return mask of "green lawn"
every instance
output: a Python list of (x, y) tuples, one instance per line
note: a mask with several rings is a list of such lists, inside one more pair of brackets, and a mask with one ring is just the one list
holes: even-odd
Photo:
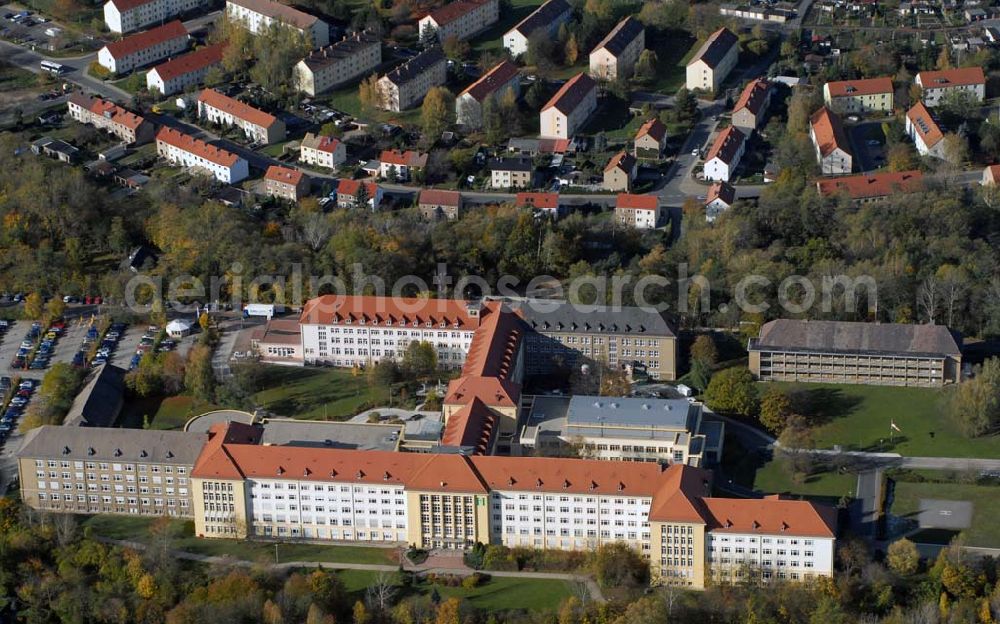
[(38, 82), (36, 75), (29, 71), (20, 68), (6, 62), (0, 62), (0, 92), (29, 88), (36, 86)]
[(332, 107), (348, 114), (358, 119), (367, 120), (372, 120), (382, 123), (389, 122), (397, 124), (415, 124), (419, 122), (420, 112), (420, 107), (397, 113), (395, 112), (381, 110), (368, 112), (364, 111), (360, 102), (358, 85), (354, 85), (333, 91), (329, 94), (317, 97), (315, 101), (320, 102), (326, 101)]
[(890, 512), (894, 516), (916, 520), (920, 499), (964, 500), (973, 502), (973, 514), (971, 527), (964, 531), (968, 545), (995, 548), (1000, 547), (1000, 522), (996, 522), (1000, 514), (1000, 487), (985, 485), (969, 485), (954, 483), (924, 483), (896, 482), (895, 497)]
[[(573, 594), (570, 585), (567, 581), (542, 579), (501, 577), (494, 577), (479, 587), (470, 589), (437, 585), (422, 581), (412, 588), (401, 588), (399, 590), (428, 595), (436, 588), (442, 599), (458, 597), (480, 610), (497, 611), (514, 609), (543, 610), (555, 610), (564, 599)], [(378, 573), (373, 571), (343, 570), (336, 573), (350, 593), (362, 594), (366, 588), (374, 583)]]
[(263, 382), (264, 389), (255, 395), (255, 402), (266, 410), (282, 416), (318, 420), (343, 420), (356, 414), (367, 406), (374, 407), (389, 404), (388, 388), (370, 386), (364, 374), (354, 377), (349, 369), (324, 369), (271, 366), (266, 369)]
[[(927, 388), (903, 388), (855, 385), (782, 383), (781, 385), (805, 401), (806, 406), (803, 412), (817, 424), (814, 429), (817, 448), (830, 448), (837, 444), (848, 450), (897, 452), (909, 456), (979, 457), (1000, 457), (1000, 436), (987, 436), (971, 439), (964, 436), (948, 416), (945, 407), (946, 390)], [(890, 422), (895, 422), (901, 431), (890, 436)]]
[(499, 52), (503, 45), (503, 35), (542, 4), (542, 0), (511, 0), (511, 10), (501, 13), (500, 18), (497, 23), (474, 38), (470, 42), (473, 51), (476, 55), (489, 50)]
[(686, 63), (696, 50), (695, 41), (689, 32), (681, 30), (671, 30), (654, 36), (653, 30), (647, 30), (646, 46), (657, 54), (657, 68), (655, 81), (651, 85), (637, 87), (638, 89), (669, 94), (676, 92), (686, 81)]

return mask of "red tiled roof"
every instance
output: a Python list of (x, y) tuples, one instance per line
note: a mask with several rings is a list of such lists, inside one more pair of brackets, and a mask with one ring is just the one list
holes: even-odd
[(339, 139), (324, 135), (316, 135), (307, 132), (301, 143), (301, 146), (329, 153), (334, 153), (341, 143)]
[(515, 204), (519, 207), (528, 207), (540, 209), (557, 209), (559, 204), (559, 193), (553, 193), (525, 192), (521, 192), (516, 194)]
[(965, 68), (957, 68), (935, 71), (922, 71), (917, 76), (923, 89), (985, 84), (985, 76), (982, 67), (969, 67)]
[(839, 117), (825, 106), (823, 106), (811, 116), (810, 122), (813, 135), (821, 156), (827, 156), (838, 148), (846, 154), (851, 155), (850, 145)]
[(305, 174), (299, 170), (274, 165), (270, 165), (265, 174), (265, 179), (286, 184), (297, 185), (305, 178)]
[(340, 179), (337, 190), (338, 194), (345, 194), (353, 196), (357, 194), (362, 184), (364, 184), (367, 190), (369, 198), (374, 198), (378, 192), (378, 184), (371, 182), (366, 182), (361, 180), (345, 179)]
[(465, 405), (477, 399), (491, 407), (500, 408), (514, 408), (518, 406), (521, 390), (520, 384), (496, 377), (468, 375), (451, 381), (443, 403), (447, 405)]
[(461, 193), (457, 191), (453, 191), (433, 189), (422, 189), (419, 195), (418, 204), (430, 204), (444, 206), (459, 206), (461, 201)]
[(929, 149), (945, 138), (940, 127), (927, 108), (922, 102), (918, 101), (915, 105), (910, 108), (907, 113), (907, 117), (915, 131), (919, 135), (925, 146)]
[(734, 126), (730, 126), (718, 134), (705, 159), (706, 163), (716, 158), (718, 158), (727, 164), (732, 164), (740, 147), (746, 139), (745, 135), (738, 129)]
[(513, 371), (524, 330), (520, 317), (499, 302), (485, 302), (480, 312), (481, 322), (473, 336), (462, 372), (466, 376), (494, 377), (503, 380), (507, 380)]
[(278, 121), (274, 116), (235, 99), (227, 96), (213, 89), (204, 89), (199, 97), (198, 101), (249, 123), (265, 128), (272, 126)]
[(658, 209), (659, 205), (658, 197), (654, 195), (645, 195), (622, 193), (617, 195), (616, 200), (616, 208), (625, 209), (648, 210), (654, 211)]
[(402, 322), (406, 325), (411, 325), (415, 322), (420, 326), (425, 326), (429, 322), (436, 328), (443, 322), (450, 328), (457, 323), (459, 329), (466, 330), (474, 329), (479, 324), (469, 317), (467, 305), (464, 301), (451, 299), (429, 299), (398, 297), (352, 296), (326, 295), (309, 300), (304, 307), (300, 319), (301, 324), (335, 324), (350, 320), (352, 324), (359, 324), (363, 320), (365, 324), (385, 324), (389, 320), (396, 326)]
[(519, 71), (516, 65), (505, 59), (492, 68), (486, 74), (462, 91), (458, 97), (467, 94), (477, 101), (482, 103), (488, 97), (519, 77)]
[(380, 162), (398, 166), (421, 167), (425, 166), (427, 161), (427, 154), (408, 150), (404, 152), (399, 150), (394, 149), (392, 150), (382, 150), (380, 157)]
[(155, 0), (110, 0), (110, 3), (121, 13), (125, 13), (125, 12), (153, 2)]
[(734, 187), (726, 182), (718, 181), (711, 186), (706, 197), (706, 205), (718, 199), (722, 200), (726, 204), (731, 206), (735, 200), (736, 192)]
[(894, 190), (905, 193), (918, 191), (923, 185), (922, 174), (919, 170), (914, 171), (861, 174), (836, 178), (817, 180), (817, 190), (821, 196), (829, 196), (839, 192), (845, 192), (854, 200), (889, 196)]
[(125, 109), (110, 101), (94, 96), (88, 96), (79, 92), (75, 92), (70, 96), (69, 101), (87, 110), (93, 114), (110, 118), (113, 122), (134, 130), (146, 121), (143, 117)]
[(836, 510), (830, 507), (819, 506), (807, 501), (783, 500), (777, 497), (768, 497), (763, 499), (707, 498), (701, 500), (708, 514), (708, 529), (714, 532), (750, 534), (756, 533), (778, 535), (784, 533), (789, 535), (831, 538), (836, 537)]
[(746, 85), (733, 109), (734, 113), (745, 108), (749, 110), (751, 114), (755, 115), (759, 114), (764, 103), (770, 86), (769, 82), (762, 78), (757, 78)]
[(164, 42), (181, 37), (187, 37), (187, 30), (179, 20), (174, 20), (163, 25), (144, 32), (125, 37), (121, 40), (109, 43), (105, 46), (113, 58), (120, 59)]
[(465, 15), (472, 12), (481, 6), (486, 3), (469, 0), (464, 0), (456, 2), (451, 2), (432, 11), (428, 14), (438, 26), (446, 25), (459, 19)]
[(994, 183), (1000, 180), (1000, 164), (995, 164), (986, 167), (986, 172), (988, 172), (988, 178)]
[(241, 6), (256, 13), (280, 20), (299, 29), (308, 29), (316, 22), (318, 18), (287, 5), (269, 0), (227, 0), (238, 6)]
[(640, 128), (636, 135), (636, 140), (647, 135), (649, 136), (659, 143), (663, 141), (667, 133), (667, 127), (657, 118), (653, 118), (644, 123)]
[(166, 82), (179, 76), (194, 72), (215, 64), (221, 63), (223, 52), (228, 43), (225, 42), (203, 47), (159, 65), (153, 69), (162, 81)]
[(893, 93), (893, 87), (891, 78), (887, 77), (879, 77), (881, 78), (862, 79), (850, 81), (836, 81), (828, 82), (826, 86), (829, 92), (831, 97), (848, 97), (887, 93)]
[(612, 156), (603, 171), (606, 173), (613, 169), (618, 168), (626, 172), (631, 172), (636, 163), (636, 159), (631, 155), (624, 151), (622, 151)]
[(496, 416), (482, 401), (477, 398), (459, 410), (453, 413), (448, 419), (441, 437), (441, 445), (452, 447), (472, 447), (475, 455), (481, 455), (486, 452), (495, 426)]
[(596, 82), (588, 75), (584, 73), (580, 73), (565, 83), (547, 103), (543, 106), (542, 111), (554, 107), (564, 114), (568, 115), (574, 111), (586, 97), (588, 94), (596, 89)]
[(166, 143), (185, 151), (199, 156), (216, 164), (229, 167), (233, 166), (239, 159), (236, 154), (209, 144), (201, 140), (168, 127), (161, 127), (156, 136), (156, 141)]

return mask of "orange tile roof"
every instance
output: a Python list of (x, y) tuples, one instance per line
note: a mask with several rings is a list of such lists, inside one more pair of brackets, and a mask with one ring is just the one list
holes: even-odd
[(144, 32), (125, 37), (121, 40), (109, 43), (105, 46), (113, 58), (120, 59), (164, 42), (174, 39), (188, 36), (187, 30), (179, 20), (174, 20), (163, 25)]
[(982, 67), (968, 67), (966, 68), (955, 68), (944, 70), (919, 72), (917, 76), (923, 88), (943, 88), (984, 84), (986, 80)]
[(121, 13), (149, 4), (155, 0), (111, 0), (111, 4)]
[(840, 119), (837, 115), (824, 106), (814, 113), (810, 119), (811, 127), (820, 154), (824, 157), (838, 149), (851, 156), (850, 145)]
[(705, 498), (701, 501), (708, 513), (708, 529), (714, 532), (751, 534), (756, 533), (776, 535), (786, 534), (790, 535), (832, 538), (836, 536), (836, 511), (833, 507), (819, 506), (807, 501), (783, 500), (778, 497), (768, 497), (760, 499)]
[(920, 137), (925, 146), (929, 149), (945, 138), (940, 127), (927, 108), (922, 102), (918, 101), (915, 105), (910, 108), (907, 113), (907, 117), (915, 131)]
[(467, 94), (477, 101), (482, 102), (488, 97), (518, 78), (519, 71), (517, 66), (505, 59), (496, 65), (479, 79), (471, 84), (458, 95), (460, 96)]
[(146, 121), (143, 117), (125, 109), (112, 102), (93, 95), (87, 96), (77, 91), (70, 95), (69, 101), (85, 109), (95, 115), (107, 117), (115, 123), (120, 124), (130, 129), (134, 130)]
[(453, 191), (433, 189), (422, 189), (419, 194), (418, 204), (431, 204), (443, 206), (459, 206), (461, 202), (461, 193), (457, 191)]
[(415, 323), (424, 327), (428, 322), (437, 327), (443, 322), (450, 328), (457, 323), (459, 329), (468, 331), (476, 328), (479, 324), (468, 315), (468, 310), (465, 301), (449, 299), (425, 299), (398, 297), (355, 296), (324, 295), (310, 300), (305, 304), (300, 319), (301, 324), (339, 324), (349, 320), (354, 324), (359, 324), (362, 320), (367, 324), (384, 324), (389, 320), (395, 325), (402, 323), (411, 327)]
[(653, 195), (643, 195), (635, 194), (621, 193), (616, 196), (616, 209), (657, 210), (659, 206), (659, 200), (657, 196)]
[(521, 192), (516, 194), (515, 204), (519, 207), (528, 207), (540, 209), (557, 209), (559, 205), (559, 193), (526, 192)]
[(650, 508), (648, 518), (651, 521), (706, 523), (706, 514), (704, 508), (700, 503), (700, 496), (710, 494), (712, 475), (709, 471), (680, 464), (673, 464), (665, 472), (665, 477), (656, 480), (656, 495)]
[(734, 187), (726, 182), (718, 181), (711, 186), (707, 195), (705, 203), (709, 204), (718, 199), (731, 206), (735, 200), (736, 192)]
[(380, 162), (398, 166), (421, 167), (426, 166), (428, 156), (426, 153), (422, 153), (410, 150), (404, 151), (395, 149), (391, 150), (383, 150), (380, 155)]
[(904, 193), (918, 191), (923, 185), (922, 172), (915, 170), (914, 171), (861, 174), (836, 178), (817, 180), (817, 190), (821, 196), (829, 196), (839, 192), (846, 192), (853, 200), (868, 199), (888, 196), (895, 191)]
[(729, 126), (721, 132), (717, 136), (705, 159), (706, 163), (716, 158), (718, 158), (727, 164), (732, 164), (739, 149), (743, 144), (746, 138), (744, 134), (734, 126)]
[(309, 148), (328, 153), (333, 153), (337, 150), (341, 143), (339, 139), (324, 135), (316, 135), (312, 133), (306, 133), (301, 142), (301, 147)]
[(287, 5), (270, 0), (227, 0), (238, 6), (241, 6), (256, 13), (276, 19), (300, 29), (306, 29), (311, 28), (318, 18)]
[(891, 78), (887, 77), (875, 78), (844, 81), (834, 81), (828, 82), (826, 86), (829, 92), (831, 97), (849, 97), (869, 95), (894, 92)]
[(228, 43), (224, 42), (203, 47), (154, 67), (151, 71), (155, 71), (162, 81), (166, 82), (179, 76), (194, 72), (222, 62), (223, 51)]
[(521, 391), (520, 384), (495, 377), (467, 375), (451, 381), (443, 403), (447, 405), (466, 405), (475, 400), (480, 400), (489, 407), (498, 408), (514, 408), (518, 407)]
[(445, 25), (455, 21), (481, 7), (485, 2), (466, 0), (462, 0), (457, 2), (451, 2), (432, 11), (428, 14), (438, 25)]
[(542, 111), (555, 107), (561, 112), (567, 115), (571, 114), (590, 93), (596, 90), (596, 83), (588, 74), (580, 73), (565, 83), (547, 103), (543, 106)]
[(746, 85), (741, 94), (733, 109), (734, 113), (745, 108), (749, 110), (751, 114), (755, 115), (759, 114), (766, 99), (771, 85), (765, 78), (757, 78)]
[(288, 168), (275, 165), (270, 165), (265, 174), (265, 179), (286, 184), (297, 185), (306, 177), (304, 173), (295, 169)]
[(679, 482), (680, 473), (690, 470), (701, 471), (678, 464), (663, 468), (656, 463), (529, 457), (484, 456), (471, 458), (471, 462), (478, 470), (484, 482), (491, 490), (510, 491), (522, 491), (563, 492), (570, 494), (612, 495), (653, 497), (663, 490), (667, 482)]
[(156, 136), (156, 141), (165, 143), (187, 152), (194, 154), (216, 164), (229, 167), (233, 166), (240, 158), (236, 154), (209, 144), (201, 140), (171, 128), (161, 127)]
[(274, 116), (233, 98), (227, 96), (213, 89), (204, 89), (199, 97), (198, 102), (224, 112), (244, 121), (267, 129), (278, 121)]
[(622, 151), (614, 155), (613, 155), (605, 167), (604, 172), (606, 173), (613, 169), (617, 168), (630, 173), (636, 165), (636, 159), (625, 151)]
[(994, 164), (986, 167), (986, 172), (988, 173), (988, 177), (994, 184), (1000, 181), (1000, 164)]
[(357, 194), (362, 184), (364, 184), (367, 190), (369, 198), (374, 198), (377, 194), (379, 189), (377, 184), (372, 182), (366, 182), (361, 180), (341, 179), (336, 190), (338, 194), (345, 194), (353, 196)]
[(512, 374), (525, 328), (519, 316), (499, 302), (486, 302), (481, 311), (481, 323), (474, 333), (462, 371), (463, 375), (486, 377), (494, 377), (505, 381)]
[(460, 455), (432, 454), (424, 456), (425, 460), (407, 480), (406, 484), (408, 488), (417, 490), (470, 492), (477, 493), (487, 493), (487, 488), (472, 462), (470, 458)]
[(441, 445), (448, 447), (472, 447), (474, 454), (481, 455), (487, 452), (496, 422), (496, 416), (482, 401), (477, 398), (452, 414), (448, 419), (441, 437)]
[(636, 139), (648, 135), (659, 143), (663, 141), (667, 133), (667, 127), (657, 118), (653, 118), (644, 123), (640, 128), (636, 135)]

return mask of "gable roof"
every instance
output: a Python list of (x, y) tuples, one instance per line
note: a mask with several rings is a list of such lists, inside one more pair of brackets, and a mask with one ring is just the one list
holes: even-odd
[(94, 371), (87, 383), (75, 398), (63, 421), (63, 427), (110, 427), (115, 424), (124, 402), (125, 383), (124, 379), (126, 371), (106, 362)]
[(708, 524), (707, 529), (714, 532), (724, 533), (728, 532), (746, 534), (759, 533), (773, 535), (785, 533), (790, 535), (832, 538), (836, 536), (836, 510), (831, 507), (816, 505), (808, 501), (784, 500), (779, 497), (768, 497), (761, 499), (705, 498), (700, 501), (707, 513)]
[(513, 374), (521, 341), (525, 333), (525, 327), (520, 317), (505, 305), (499, 302), (492, 301), (483, 303), (480, 311), (481, 323), (474, 333), (462, 371), (463, 375), (477, 377), (489, 377), (506, 380)]
[(923, 187), (923, 174), (918, 170), (899, 172), (883, 172), (860, 174), (842, 177), (822, 179), (817, 181), (817, 190), (821, 196), (828, 196), (841, 192), (846, 192), (850, 198), (855, 200), (875, 198), (888, 196), (895, 191), (906, 193), (914, 192)]
[(619, 193), (616, 197), (616, 209), (629, 209), (653, 211), (658, 210), (659, 206), (659, 198), (655, 195), (644, 195), (625, 193)]
[(629, 16), (621, 20), (608, 34), (605, 38), (600, 41), (594, 49), (594, 51), (605, 49), (615, 57), (619, 56), (626, 49), (630, 43), (638, 37), (644, 32), (644, 28), (643, 24), (633, 17)]
[(363, 183), (368, 193), (369, 199), (374, 199), (380, 189), (377, 184), (373, 182), (369, 182), (361, 180), (345, 179), (341, 179), (337, 187), (337, 194), (356, 195), (360, 189)]
[(108, 43), (105, 47), (114, 59), (120, 59), (164, 42), (174, 39), (188, 36), (187, 30), (179, 20), (175, 20), (149, 30), (125, 37), (121, 40)]
[(759, 115), (767, 98), (771, 85), (765, 78), (756, 78), (745, 86), (733, 109), (733, 114), (745, 108), (754, 116)]
[(920, 100), (907, 111), (907, 117), (915, 131), (920, 137), (925, 146), (929, 149), (941, 141), (944, 137), (942, 130), (925, 105)]
[(342, 142), (337, 138), (324, 135), (316, 134), (310, 132), (305, 134), (300, 143), (300, 148), (304, 148), (313, 149), (327, 153), (335, 153)]
[(474, 398), (471, 402), (449, 416), (441, 436), (441, 445), (448, 447), (467, 447), (472, 449), (473, 454), (480, 455), (486, 453), (495, 426), (496, 416), (479, 398)]
[(481, 7), (485, 3), (481, 1), (469, 0), (461, 0), (446, 4), (435, 9), (424, 17), (428, 17), (440, 26), (452, 23), (457, 20)]
[(564, 84), (548, 102), (543, 106), (542, 111), (555, 107), (561, 112), (567, 115), (571, 114), (589, 94), (596, 90), (596, 82), (588, 75), (584, 73), (579, 73)]
[(643, 124), (638, 131), (635, 138), (637, 140), (644, 136), (649, 136), (659, 143), (660, 143), (666, 138), (667, 132), (667, 127), (659, 119), (654, 117)]
[(558, 208), (559, 204), (559, 193), (528, 192), (520, 192), (516, 194), (515, 205), (519, 207), (527, 207), (539, 209), (554, 210)]
[(75, 91), (70, 96), (68, 101), (86, 110), (95, 115), (106, 117), (116, 124), (120, 124), (132, 130), (136, 129), (146, 121), (143, 117), (125, 109), (112, 102), (93, 95), (86, 95), (81, 92)]
[(324, 295), (307, 301), (300, 316), (300, 321), (303, 325), (316, 324), (333, 324), (348, 321), (359, 324), (385, 323), (390, 320), (395, 326), (401, 323), (424, 325), (430, 323), (435, 327), (443, 322), (451, 329), (456, 322), (459, 329), (469, 330), (479, 326), (469, 315), (466, 301), (452, 299), (393, 297)]
[(706, 163), (716, 158), (727, 164), (732, 164), (738, 151), (743, 144), (746, 137), (739, 129), (734, 126), (729, 126), (721, 132), (717, 136), (705, 159)]
[(198, 101), (249, 123), (265, 128), (271, 127), (278, 121), (274, 116), (240, 101), (225, 95), (213, 89), (207, 88), (202, 91)]
[(813, 114), (810, 120), (811, 127), (815, 142), (820, 154), (824, 157), (838, 149), (851, 156), (850, 145), (839, 116), (824, 106)]
[(916, 78), (923, 89), (934, 88), (944, 88), (985, 84), (985, 76), (982, 67), (967, 67), (965, 68), (954, 68), (943, 70), (919, 72)]
[(435, 46), (425, 50), (411, 59), (398, 66), (386, 74), (383, 78), (397, 85), (403, 85), (415, 79), (427, 71), (434, 66), (445, 61), (445, 57), (440, 46)]
[(616, 168), (626, 172), (631, 173), (636, 165), (636, 158), (629, 154), (625, 150), (613, 155), (605, 167), (604, 172), (606, 173)]
[(888, 93), (893, 93), (892, 79), (888, 77), (875, 78), (843, 81), (834, 81), (828, 82), (825, 86), (831, 97), (849, 97)]
[(161, 141), (182, 150), (199, 156), (211, 162), (222, 166), (231, 167), (241, 158), (236, 154), (207, 143), (192, 136), (171, 128), (164, 126), (156, 133), (156, 141)]
[(511, 31), (517, 31), (527, 39), (537, 30), (541, 28), (548, 27), (563, 15), (571, 10), (570, 5), (564, 0), (548, 0), (515, 26)]
[(419, 194), (418, 204), (429, 204), (445, 206), (459, 206), (461, 202), (462, 197), (460, 192), (456, 191), (433, 189), (422, 189)]
[(327, 46), (313, 50), (300, 62), (304, 64), (309, 68), (315, 70), (343, 59), (352, 57), (360, 50), (376, 45), (381, 45), (381, 40), (368, 31), (362, 31), (342, 39)]
[(428, 155), (425, 153), (416, 152), (411, 150), (403, 151), (396, 149), (390, 150), (383, 150), (380, 155), (380, 162), (398, 166), (405, 166), (418, 168), (426, 166)]
[(228, 0), (226, 1), (254, 12), (280, 21), (300, 29), (309, 29), (319, 20), (316, 16), (311, 15), (287, 5), (269, 0)]
[(519, 71), (516, 65), (505, 59), (493, 67), (482, 77), (470, 85), (460, 93), (459, 97), (467, 94), (478, 102), (483, 102), (488, 97), (518, 78)]
[(221, 63), (222, 58), (227, 42), (220, 43), (203, 47), (156, 66), (151, 71), (156, 73), (162, 81), (166, 82), (179, 76), (198, 71), (215, 64)]
[(71, 454), (77, 458), (85, 456), (90, 461), (141, 462), (181, 465), (193, 465), (208, 440), (207, 434), (182, 431), (152, 430), (107, 427), (98, 432), (81, 427), (44, 425), (27, 432), (17, 457), (59, 459)]
[(989, 180), (991, 180), (994, 184), (1000, 181), (1000, 164), (994, 164), (986, 167), (984, 172)]
[(785, 319), (778, 319), (764, 324), (752, 346), (753, 350), (775, 349), (809, 351), (830, 351), (834, 352), (953, 356), (960, 355), (961, 350), (955, 335), (944, 325), (824, 321)]
[(730, 206), (735, 202), (736, 194), (735, 188), (727, 182), (721, 181), (716, 181), (710, 188), (706, 198), (705, 205), (710, 204), (716, 200), (720, 200), (728, 206)]
[(121, 13), (149, 4), (156, 0), (109, 0), (108, 4), (113, 6)]
[(465, 405), (475, 400), (480, 400), (489, 407), (498, 408), (514, 408), (518, 407), (521, 391), (521, 385), (499, 377), (466, 375), (450, 382), (443, 404), (448, 405)]
[(268, 180), (297, 186), (306, 176), (303, 172), (295, 169), (274, 165), (270, 165), (267, 170), (264, 177)]
[(695, 55), (687, 64), (689, 66), (699, 61), (702, 61), (711, 68), (715, 68), (725, 57), (733, 46), (738, 44), (738, 37), (727, 28), (720, 28), (711, 35), (698, 50)]

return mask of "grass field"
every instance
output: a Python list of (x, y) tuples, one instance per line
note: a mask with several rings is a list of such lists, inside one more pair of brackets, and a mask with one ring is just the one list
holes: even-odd
[[(949, 417), (945, 408), (946, 390), (927, 388), (906, 388), (825, 384), (794, 384), (781, 384), (808, 405), (803, 412), (815, 422), (814, 434), (817, 448), (830, 448), (837, 444), (848, 450), (897, 452), (909, 456), (974, 457), (1000, 457), (1000, 436), (993, 435), (970, 439), (963, 435)], [(901, 431), (890, 437), (890, 422), (895, 422)]]
[(371, 387), (364, 375), (354, 376), (348, 369), (323, 369), (268, 366), (263, 381), (263, 389), (255, 395), (255, 401), (266, 410), (282, 416), (318, 420), (343, 420), (358, 413), (366, 406), (379, 406), (389, 404), (388, 390), (384, 387)]
[(36, 86), (38, 82), (36, 75), (29, 71), (20, 68), (12, 64), (5, 62), (0, 62), (0, 92), (29, 88)]
[(924, 483), (896, 482), (895, 497), (890, 512), (894, 516), (916, 520), (920, 499), (934, 499), (971, 501), (973, 505), (972, 526), (963, 532), (969, 546), (1000, 548), (1000, 524), (996, 520), (1000, 513), (1000, 487), (984, 485), (970, 485), (954, 483)]

